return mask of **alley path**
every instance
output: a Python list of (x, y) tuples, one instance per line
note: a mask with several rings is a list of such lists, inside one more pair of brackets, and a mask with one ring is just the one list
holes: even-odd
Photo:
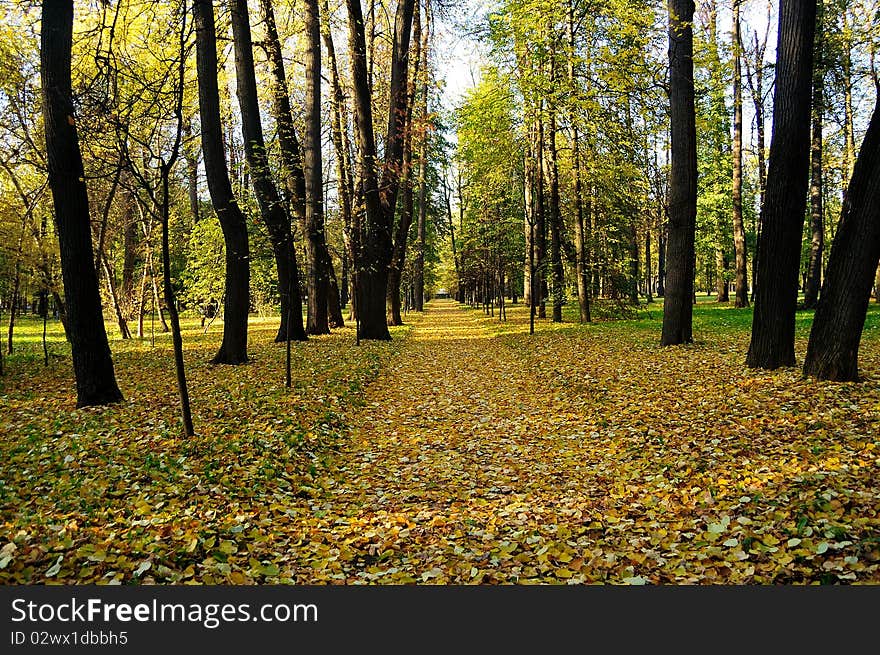
[(551, 392), (527, 372), (515, 352), (494, 335), (493, 325), (479, 314), (462, 309), (453, 301), (435, 301), (422, 317), (414, 317), (413, 328), (400, 355), (394, 358), (367, 389), (366, 406), (356, 420), (352, 437), (339, 454), (325, 495), (314, 499), (311, 510), (316, 517), (304, 537), (311, 548), (327, 555), (326, 570), (347, 581), (408, 581), (501, 581), (540, 577), (537, 567), (555, 557), (566, 563), (578, 555), (563, 543), (547, 546), (540, 561), (533, 555), (545, 538), (565, 540), (572, 533), (565, 523), (583, 524), (583, 509), (595, 492), (588, 487), (589, 470), (583, 466), (583, 421), (574, 416), (554, 415)]

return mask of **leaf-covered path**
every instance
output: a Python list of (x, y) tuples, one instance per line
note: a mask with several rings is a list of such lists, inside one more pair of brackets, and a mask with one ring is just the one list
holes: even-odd
[[(761, 376), (743, 370), (736, 349), (658, 349), (632, 338), (614, 340), (611, 330), (590, 333), (543, 330), (528, 341), (522, 310), (507, 328), (451, 302), (435, 302), (415, 324), (402, 350), (368, 389), (366, 410), (355, 420), (354, 432), (303, 519), (302, 537), (292, 554), (299, 581), (496, 583), (501, 582), (735, 582), (878, 581), (878, 516), (876, 411), (860, 414), (847, 393), (813, 410), (829, 410), (852, 431), (815, 431), (808, 415), (810, 381), (796, 384), (797, 372)], [(766, 404), (765, 393), (779, 402)]]
[[(335, 485), (320, 503), (330, 521), (317, 527), (314, 535), (333, 548), (341, 532), (349, 535), (342, 549), (342, 571), (350, 578), (402, 580), (507, 580), (523, 576), (523, 567), (515, 559), (541, 540), (534, 530), (556, 533), (595, 492), (592, 474), (578, 463), (580, 444), (577, 422), (561, 417), (546, 418), (548, 396), (514, 352), (502, 344), (485, 321), (450, 302), (438, 302), (417, 322), (401, 353), (368, 389), (367, 407), (357, 421), (353, 438), (340, 456)], [(362, 553), (349, 560), (348, 546)]]
[[(180, 439), (170, 339), (115, 341), (114, 358), (126, 402), (75, 411), (72, 375), (60, 328), (54, 334), (50, 366), (43, 365), (36, 320), (0, 384), (0, 583), (197, 584), (511, 583), (730, 584), (880, 583), (880, 312), (872, 307), (859, 357), (864, 381), (844, 384), (807, 380), (798, 369), (755, 371), (743, 367), (751, 312), (710, 303), (695, 308), (695, 345), (658, 348), (660, 306), (653, 304), (630, 320), (554, 324), (541, 320), (530, 337), (525, 307), (510, 306), (507, 321), (439, 300), (392, 331), (394, 341), (355, 343), (353, 326), (293, 346), (294, 384), (284, 388), (284, 349), (273, 342), (278, 318), (252, 319), (249, 349), (254, 363), (233, 368), (208, 365), (221, 336), (191, 322), (184, 338), (197, 437)], [(811, 313), (799, 312), (797, 355), (802, 360)]]

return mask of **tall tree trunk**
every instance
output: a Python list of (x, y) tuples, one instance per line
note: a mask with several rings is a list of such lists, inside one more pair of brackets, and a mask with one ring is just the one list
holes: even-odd
[(746, 239), (743, 215), (742, 183), (743, 179), (743, 160), (742, 156), (743, 134), (743, 119), (741, 29), (740, 10), (742, 0), (733, 0), (733, 53), (734, 66), (733, 79), (734, 129), (732, 149), (733, 165), (732, 195), (733, 207), (733, 231), (735, 255), (735, 307), (740, 308), (749, 307), (748, 287), (748, 271)]
[[(531, 307), (533, 303), (534, 282), (533, 278), (534, 266), (534, 238), (535, 228), (534, 185), (533, 160), (528, 145), (523, 158), (523, 167), (524, 171), (523, 184), (524, 208), (524, 232), (525, 242), (523, 302), (527, 307)], [(452, 224), (450, 210), (450, 225)]]
[(804, 290), (804, 307), (810, 309), (816, 308), (821, 284), (824, 243), (823, 174), (822, 165), (823, 156), (824, 72), (824, 58), (823, 54), (824, 40), (824, 9), (822, 0), (817, 1), (817, 19), (815, 39), (815, 54), (816, 60), (813, 67), (812, 90), (812, 115), (810, 161), (810, 220), (811, 240), (810, 257)]
[(693, 60), (693, 26), (694, 0), (670, 0), (669, 5), (670, 112), (672, 157), (669, 190), (669, 230), (667, 248), (667, 271), (661, 344), (665, 346), (692, 342), (692, 308), (694, 269), (694, 252), (697, 188), (697, 171)]
[(771, 6), (768, 2), (767, 28), (763, 41), (759, 41), (757, 31), (754, 35), (754, 59), (753, 63), (746, 57), (746, 76), (755, 113), (756, 139), (755, 147), (758, 167), (759, 210), (753, 230), (756, 236), (756, 240), (752, 266), (752, 301), (755, 296), (755, 284), (759, 267), (758, 256), (758, 244), (761, 232), (761, 217), (765, 201), (765, 194), (767, 174), (766, 167), (766, 138), (764, 92), (764, 56), (769, 35), (770, 13)]
[(388, 267), (392, 252), (392, 229), (400, 182), (400, 171), (402, 167), (404, 126), (407, 104), (408, 57), (415, 0), (401, 0), (397, 10), (391, 64), (391, 86), (388, 125), (385, 142), (385, 160), (380, 184), (376, 172), (376, 144), (373, 129), (371, 98), (368, 80), (363, 18), (359, 0), (346, 0), (349, 16), (349, 33), (360, 158), (360, 176), (364, 199), (365, 218), (360, 241), (362, 245), (357, 264), (359, 339), (390, 340), (385, 309)]
[(812, 327), (804, 368), (804, 373), (823, 379), (839, 381), (858, 381), (858, 350), (866, 316), (872, 283), (880, 258), (880, 96), (876, 105), (856, 163), (830, 253), (825, 281), (822, 287)]
[(765, 204), (762, 210), (762, 229), (759, 244), (758, 271), (751, 340), (746, 363), (748, 367), (770, 369), (795, 365), (794, 338), (802, 234), (809, 174), (811, 81), (816, 11), (816, 0), (782, 0), (780, 7), (773, 126)]
[(645, 233), (645, 279), (646, 299), (648, 303), (653, 302), (652, 291), (653, 293), (652, 267), (651, 256), (651, 232), (649, 228)]
[[(278, 286), (281, 299), (281, 319), (275, 342), (284, 342), (289, 334), (291, 339), (298, 340), (306, 339), (301, 324), (301, 302), (299, 296), (299, 278), (295, 249), (291, 232), (291, 218), (286, 209), (272, 176), (264, 142), (254, 66), (253, 50), (247, 0), (233, 0), (231, 13), (235, 53), (236, 85), (240, 110), (242, 131), (249, 174), (263, 222), (266, 226), (272, 245), (278, 279)], [(288, 327), (289, 317), (294, 322)]]
[[(327, 51), (327, 61), (330, 74), (332, 95), (331, 116), (331, 133), (336, 155), (337, 181), (337, 193), (342, 216), (344, 249), (342, 257), (342, 295), (339, 302), (344, 306), (351, 297), (350, 319), (354, 317), (355, 306), (354, 295), (348, 288), (350, 271), (356, 259), (355, 252), (357, 247), (352, 206), (353, 186), (348, 138), (347, 120), (344, 114), (345, 108), (345, 98), (340, 81), (335, 48), (330, 27), (329, 12), (327, 0), (323, 0), (322, 7), (325, 19), (321, 24), (322, 37)], [(343, 327), (341, 310), (337, 317), (331, 310), (331, 317), (336, 327)]]
[[(727, 85), (723, 77), (718, 44), (717, 13), (717, 0), (704, 0), (708, 15), (708, 45), (710, 89), (709, 93), (711, 106), (711, 124), (709, 136), (713, 153), (713, 168), (722, 166), (721, 159), (727, 136), (726, 128), (723, 133), (719, 125), (725, 125), (727, 118), (727, 109), (724, 94)], [(728, 226), (726, 212), (717, 207), (714, 218), (715, 238), (715, 274), (716, 302), (721, 303), (729, 302), (729, 295), (727, 273), (728, 263), (726, 240)], [(727, 192), (725, 181), (713, 174), (710, 184), (714, 193), (723, 193)]]
[[(590, 322), (590, 282), (589, 278), (590, 258), (588, 231), (585, 219), (580, 141), (575, 105), (573, 102), (568, 116), (572, 132), (572, 162), (574, 181), (576, 270), (579, 313), (580, 323)], [(575, 35), (574, 3), (570, 1), (568, 9), (568, 35), (570, 52), (574, 53), (576, 48)], [(572, 88), (576, 88), (575, 57), (569, 56), (568, 80)]]
[(429, 98), (428, 49), (429, 37), (431, 28), (429, 0), (426, 0), (425, 26), (421, 50), (423, 62), (421, 114), (420, 121), (422, 128), (419, 156), (417, 239), (418, 248), (415, 266), (414, 295), (414, 309), (419, 312), (424, 311), (425, 280), (425, 254), (427, 235), (427, 177), (428, 155), (428, 106)]
[[(550, 186), (550, 223), (553, 297), (552, 322), (562, 322), (562, 309), (565, 297), (564, 282), (564, 273), (562, 260), (561, 243), (563, 226), (560, 205), (559, 176), (558, 169), (556, 135), (556, 110), (551, 105), (549, 115), (546, 168)], [(551, 78), (555, 78), (555, 63), (552, 67)], [(555, 52), (551, 59), (555, 62)]]
[(219, 350), (213, 360), (213, 364), (240, 364), (248, 361), (247, 348), (248, 317), (250, 301), (249, 286), (250, 273), (249, 260), (250, 256), (246, 221), (233, 195), (223, 145), (217, 77), (218, 70), (214, 13), (211, 0), (193, 0), (193, 10), (196, 32), (197, 69), (202, 146), (207, 182), (212, 202), (224, 235), (226, 261), (223, 341)]
[(309, 265), (308, 287), (307, 334), (329, 334), (328, 302), (330, 258), (325, 239), (325, 229), (323, 209), (323, 190), (321, 136), (321, 52), (320, 17), (317, 0), (304, 0), (304, 19), (308, 46), (305, 53), (306, 87), (305, 94), (305, 129), (303, 146), (306, 195), (305, 222), (306, 236), (306, 248)]
[(77, 407), (106, 404), (121, 401), (122, 396), (116, 381), (112, 358), (105, 329), (92, 247), (88, 200), (71, 92), (71, 58), (73, 23), (73, 0), (44, 0), (42, 7), (40, 67), (42, 90), (42, 109), (45, 131), (49, 184), (54, 200), (56, 229), (59, 242), (70, 339), (77, 394)]
[(544, 134), (543, 111), (542, 103), (540, 101), (536, 114), (536, 139), (534, 150), (536, 156), (535, 171), (536, 188), (535, 199), (535, 254), (535, 271), (537, 278), (534, 289), (537, 300), (538, 314), (538, 318), (546, 318), (546, 303), (548, 288), (546, 277), (547, 269), (547, 250), (546, 245), (547, 223), (544, 164)]
[(184, 97), (186, 61), (186, 41), (187, 33), (185, 5), (181, 5), (182, 18), (179, 35), (179, 54), (175, 114), (177, 126), (175, 140), (167, 161), (162, 160), (159, 171), (161, 187), (161, 199), (159, 208), (161, 227), (161, 244), (163, 267), (163, 279), (164, 293), (172, 329), (172, 336), (177, 382), (184, 436), (189, 437), (194, 436), (194, 430), (184, 363), (181, 331), (176, 298), (172, 283), (169, 241), (169, 222), (170, 204), (169, 181), (175, 165), (180, 155), (184, 126), (182, 107)]
[(403, 164), (401, 180), (401, 196), (399, 216), (394, 234), (392, 255), (388, 271), (387, 302), (387, 320), (389, 325), (402, 325), (401, 306), (401, 284), (410, 230), (414, 213), (414, 189), (412, 172), (413, 150), (413, 108), (415, 103), (417, 84), (421, 62), (421, 27), (420, 2), (414, 4), (413, 27), (413, 73), (408, 83), (406, 119), (404, 129)]

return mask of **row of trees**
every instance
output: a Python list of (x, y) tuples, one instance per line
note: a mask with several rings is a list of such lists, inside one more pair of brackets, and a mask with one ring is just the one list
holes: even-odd
[[(824, 255), (826, 240), (844, 239), (858, 189), (857, 134), (865, 133), (860, 162), (870, 153), (869, 100), (876, 89), (875, 44), (878, 38), (872, 3), (823, 0), (793, 28), (792, 3), (707, 0), (669, 3), (667, 12), (651, 3), (605, 1), (587, 6), (575, 1), (508, 0), (491, 12), (486, 37), (494, 60), (457, 112), (460, 214), (460, 237), (455, 259), (461, 293), (476, 302), (519, 289), (540, 318), (551, 303), (553, 320), (560, 321), (567, 294), (577, 294), (580, 320), (591, 320), (591, 298), (608, 297), (634, 302), (664, 295), (663, 344), (689, 343), (693, 338), (691, 317), (696, 288), (713, 289), (719, 303), (731, 300), (737, 308), (757, 304), (748, 365), (769, 368), (794, 364), (794, 318), (801, 286), (805, 293), (802, 307), (813, 308), (832, 293), (835, 258)], [(814, 364), (825, 310), (819, 311), (806, 369), (818, 376), (852, 380), (857, 374), (854, 360), (865, 310), (854, 314), (850, 327), (830, 330), (848, 341), (849, 363)], [(864, 266), (872, 271), (843, 298), (861, 305), (874, 284), (877, 261), (866, 253)], [(778, 28), (776, 61), (766, 60), (774, 20)], [(772, 119), (772, 140), (767, 158), (768, 124)], [(850, 262), (843, 245), (838, 256)]]
[[(769, 369), (796, 365), (794, 346), (801, 244), (810, 172), (812, 102), (817, 98), (812, 87), (819, 76), (813, 74), (816, 48), (817, 1), (797, 2), (783, 0), (780, 4), (772, 133), (766, 190), (761, 209), (761, 235), (758, 243), (755, 308), (747, 366)], [(812, 327), (804, 371), (822, 379), (858, 380), (857, 354), (871, 290), (880, 257), (880, 160), (877, 149), (880, 132), (880, 106), (877, 102), (844, 196), (842, 213), (833, 244)], [(677, 0), (669, 4), (670, 73), (672, 174), (670, 181), (670, 242), (668, 295), (677, 301), (664, 306), (663, 344), (688, 343), (691, 339), (691, 310), (692, 278), (690, 268), (694, 259), (694, 230), (697, 206), (696, 126), (694, 104), (692, 23), (694, 8), (692, 0)]]
[[(223, 312), (223, 339), (213, 363), (236, 364), (248, 361), (248, 313), (265, 306), (282, 314), (276, 341), (303, 340), (344, 324), (343, 306), (358, 326), (358, 339), (389, 339), (388, 324), (400, 324), (402, 298), (420, 310), (432, 282), (436, 239), (446, 224), (435, 225), (439, 163), (446, 155), (436, 105), (432, 36), (433, 6), (414, 0), (393, 3), (348, 1), (343, 8), (318, 0), (292, 6), (246, 0), (138, 3), (122, 1), (75, 13), (73, 0), (45, 0), (39, 16), (24, 3), (3, 10), (10, 40), (3, 42), (7, 75), (0, 98), (13, 117), (2, 133), (3, 231), (15, 235), (16, 249), (4, 249), (0, 264), (13, 270), (3, 294), (11, 309), (9, 349), (15, 315), (26, 305), (27, 287), (40, 289), (42, 315), (53, 305), (71, 342), (79, 407), (120, 400), (102, 315), (104, 303), (112, 308), (121, 335), (144, 334), (143, 317), (153, 303), (173, 337), (185, 425), (190, 433), (178, 308), (196, 309), (208, 318)], [(39, 49), (28, 37), (28, 31), (39, 32)]]

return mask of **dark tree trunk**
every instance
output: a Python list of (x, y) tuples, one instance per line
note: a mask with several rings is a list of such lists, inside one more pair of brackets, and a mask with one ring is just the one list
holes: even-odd
[(672, 156), (669, 189), (669, 220), (666, 262), (666, 279), (663, 322), (661, 344), (665, 346), (692, 342), (692, 309), (694, 270), (694, 251), (697, 193), (697, 177), (693, 61), (693, 36), (692, 25), (694, 10), (694, 0), (669, 0), (670, 111)]
[(406, 119), (404, 128), (403, 163), (401, 182), (401, 196), (399, 216), (394, 234), (392, 256), (388, 271), (387, 306), (387, 317), (388, 325), (402, 325), (401, 304), (401, 285), (410, 230), (414, 214), (414, 188), (412, 176), (413, 144), (413, 109), (415, 100), (421, 53), (421, 21), (419, 3), (414, 4), (413, 29), (414, 53), (413, 73), (408, 85)]
[(323, 210), (323, 192), (321, 134), (321, 42), (319, 9), (317, 0), (305, 0), (304, 7), (305, 28), (308, 44), (305, 54), (306, 86), (305, 95), (305, 129), (303, 146), (306, 195), (305, 217), (306, 245), (309, 267), (307, 283), (308, 288), (307, 334), (326, 334), (330, 332), (328, 310), (330, 258), (325, 239), (325, 226)]
[(858, 351), (867, 311), (873, 280), (880, 258), (880, 96), (877, 103), (861, 148), (848, 189), (839, 225), (834, 238), (810, 336), (804, 368), (804, 373), (823, 379), (841, 381), (858, 381)]
[(248, 361), (247, 347), (248, 318), (250, 301), (249, 288), (249, 244), (245, 218), (233, 195), (223, 145), (217, 78), (218, 69), (214, 12), (211, 0), (193, 0), (193, 10), (196, 32), (197, 69), (202, 146), (207, 182), (213, 205), (224, 235), (226, 267), (225, 277), (224, 328), (222, 345), (213, 360), (213, 364), (240, 364)]
[[(266, 45), (272, 81), (272, 113), (278, 126), (278, 135), (282, 169), (284, 173), (286, 186), (295, 217), (300, 220), (304, 220), (305, 210), (305, 181), (300, 148), (295, 129), (280, 40), (277, 31), (272, 0), (259, 0), (266, 31)], [(296, 300), (301, 302), (297, 283), (296, 292)]]
[(740, 10), (741, 0), (733, 0), (733, 30), (734, 66), (733, 81), (734, 101), (734, 132), (732, 148), (733, 164), (733, 232), (735, 255), (735, 307), (742, 308), (749, 306), (747, 253), (742, 201), (743, 161), (742, 157), (743, 113), (741, 57), (741, 31)]
[[(321, 31), (327, 54), (328, 65), (331, 75), (332, 98), (331, 117), (331, 133), (336, 155), (337, 181), (337, 192), (340, 210), (342, 215), (344, 250), (342, 257), (342, 287), (335, 292), (338, 299), (338, 305), (344, 306), (349, 302), (350, 267), (356, 259), (355, 254), (357, 246), (355, 239), (356, 235), (352, 210), (352, 187), (350, 158), (347, 137), (347, 122), (344, 117), (345, 100), (339, 77), (335, 48), (330, 29), (328, 2), (324, 0), (322, 4), (325, 19), (321, 24)], [(331, 288), (336, 284), (335, 273), (331, 266), (330, 319), (333, 327), (343, 327), (344, 323), (341, 308), (337, 314), (332, 305), (334, 292)], [(353, 305), (350, 315), (353, 316)]]
[(547, 282), (546, 278), (547, 260), (546, 236), (547, 232), (547, 220), (545, 189), (544, 158), (544, 138), (543, 109), (539, 106), (537, 114), (537, 122), (535, 150), (536, 158), (535, 174), (536, 182), (535, 205), (535, 259), (536, 263), (535, 270), (537, 277), (533, 302), (537, 302), (538, 312), (538, 318), (546, 318)]
[[(281, 303), (281, 319), (275, 342), (284, 342), (289, 334), (292, 340), (305, 340), (301, 316), (301, 302), (299, 294), (299, 277), (295, 249), (291, 233), (291, 220), (273, 179), (266, 152), (259, 107), (248, 9), (246, 0), (234, 0), (232, 7), (232, 24), (235, 47), (235, 61), (237, 88), (246, 158), (251, 179), (261, 216), (269, 234), (275, 259)], [(287, 321), (293, 320), (288, 329)]]
[(122, 395), (117, 384), (103, 317), (92, 246), (88, 199), (73, 107), (71, 85), (71, 57), (73, 22), (73, 0), (44, 0), (42, 8), (41, 39), (41, 61), (42, 105), (46, 144), (49, 184), (54, 200), (56, 229), (59, 241), (68, 323), (77, 393), (77, 407), (106, 404), (121, 401)]
[(549, 117), (548, 152), (547, 170), (550, 184), (550, 227), (553, 295), (552, 322), (562, 322), (562, 309), (564, 302), (564, 272), (563, 268), (561, 244), (563, 226), (560, 205), (559, 179), (558, 168), (556, 138), (556, 114), (555, 109), (551, 108)]
[(415, 0), (403, 0), (398, 4), (392, 53), (388, 130), (386, 135), (385, 161), (380, 185), (376, 172), (376, 144), (373, 129), (371, 98), (367, 68), (363, 18), (359, 0), (347, 0), (352, 68), (360, 158), (360, 176), (365, 212), (357, 270), (359, 338), (374, 340), (390, 340), (385, 311), (388, 269), (392, 253), (392, 226), (400, 183), (400, 171), (402, 167), (404, 126), (406, 120), (408, 56)]
[(762, 213), (754, 310), (751, 341), (746, 363), (748, 367), (770, 369), (795, 365), (794, 339), (801, 243), (809, 173), (811, 80), (816, 10), (816, 0), (782, 0), (780, 8), (773, 127), (765, 202)]
[(426, 27), (424, 31), (422, 46), (423, 68), (421, 116), (423, 131), (420, 142), (418, 189), (419, 187), (417, 233), (418, 247), (415, 270), (414, 291), (414, 303), (415, 311), (424, 312), (426, 230), (427, 226), (427, 177), (428, 155), (428, 133), (427, 129), (429, 92), (428, 81), (428, 43), (430, 31), (430, 12), (426, 12), (425, 21)]
[(810, 221), (811, 239), (810, 258), (804, 288), (804, 307), (808, 309), (816, 309), (822, 278), (822, 265), (824, 246), (823, 170), (822, 166), (823, 154), (824, 74), (823, 48), (824, 44), (823, 28), (824, 11), (822, 1), (817, 2), (817, 20), (815, 40), (815, 54), (816, 60), (813, 67), (811, 144), (810, 153)]

